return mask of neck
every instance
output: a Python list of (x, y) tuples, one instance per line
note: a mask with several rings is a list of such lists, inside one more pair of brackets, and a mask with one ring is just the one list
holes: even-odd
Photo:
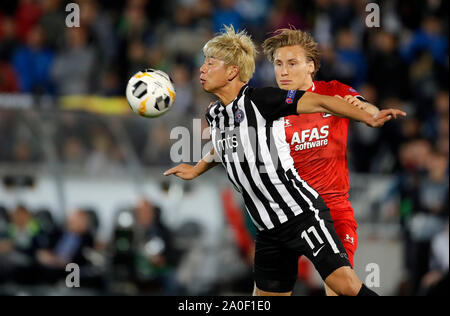
[(237, 81), (233, 80), (228, 84), (222, 87), (218, 90), (213, 93), (220, 99), (220, 100), (225, 106), (229, 104), (236, 98), (239, 93), (239, 92), (246, 83), (245, 83), (241, 81)]
[(313, 83), (313, 81), (312, 77), (309, 77), (305, 82), (299, 89), (300, 90), (306, 91), (307, 90), (312, 87)]

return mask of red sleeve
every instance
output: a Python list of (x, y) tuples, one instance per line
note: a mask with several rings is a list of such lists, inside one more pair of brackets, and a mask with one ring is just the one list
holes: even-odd
[(351, 95), (356, 97), (361, 96), (355, 89), (338, 81), (335, 80), (331, 82), (333, 86), (334, 95), (338, 95), (342, 97), (344, 97), (347, 95)]

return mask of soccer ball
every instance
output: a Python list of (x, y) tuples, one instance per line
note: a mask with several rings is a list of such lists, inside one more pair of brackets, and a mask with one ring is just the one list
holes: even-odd
[(152, 118), (160, 116), (169, 111), (175, 100), (176, 93), (171, 78), (166, 73), (160, 70), (146, 69), (146, 70), (136, 73), (128, 82), (126, 90), (126, 98), (132, 110), (140, 116)]

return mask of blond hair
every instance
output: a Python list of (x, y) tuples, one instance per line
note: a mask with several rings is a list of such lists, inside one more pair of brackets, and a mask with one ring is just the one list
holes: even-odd
[(314, 40), (308, 33), (299, 30), (293, 29), (281, 29), (275, 32), (279, 33), (265, 40), (262, 46), (265, 54), (271, 63), (275, 62), (274, 61), (274, 56), (277, 49), (288, 46), (292, 46), (297, 45), (301, 46), (305, 53), (307, 62), (313, 61), (315, 68), (314, 73), (311, 75), (314, 77), (319, 69), (320, 67), (320, 61), (318, 44)]
[(248, 34), (244, 31), (236, 33), (233, 26), (228, 27), (224, 26), (226, 31), (222, 34), (217, 36), (207, 42), (203, 48), (203, 52), (206, 57), (216, 58), (225, 62), (226, 66), (237, 66), (239, 70), (239, 79), (243, 82), (247, 83), (252, 77), (255, 70), (255, 59), (257, 52), (255, 45)]

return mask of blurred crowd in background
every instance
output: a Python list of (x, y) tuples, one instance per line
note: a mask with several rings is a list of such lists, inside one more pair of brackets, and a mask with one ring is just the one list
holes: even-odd
[[(231, 224), (225, 232), (216, 232), (222, 236), (218, 244), (213, 247), (205, 240), (205, 227), (194, 220), (188, 220), (175, 228), (166, 224), (161, 213), (168, 210), (154, 204), (146, 197), (140, 198), (135, 205), (116, 210), (111, 238), (107, 240), (98, 239), (100, 221), (96, 209), (82, 208), (71, 211), (64, 223), (59, 223), (49, 209), (31, 209), (24, 205), (19, 205), (10, 211), (0, 205), (0, 295), (40, 295), (65, 294), (72, 295), (68, 281), (79, 283), (81, 295), (226, 295), (231, 293), (245, 295), (250, 295), (253, 285), (251, 270), (253, 251), (253, 242), (248, 227), (250, 223), (232, 196), (232, 189), (225, 189), (222, 193), (227, 200), (223, 215)], [(74, 270), (66, 270), (67, 264), (77, 264), (80, 279), (72, 278), (68, 279), (68, 274)], [(167, 183), (162, 183), (162, 190), (168, 190)]]
[[(164, 70), (174, 79), (177, 95), (176, 102), (171, 112), (150, 124), (148, 120), (132, 115), (120, 117), (122, 129), (108, 118), (76, 112), (58, 111), (57, 101), (49, 116), (54, 128), (51, 138), (57, 149), (57, 156), (62, 163), (85, 166), (91, 172), (124, 166), (131, 160), (121, 144), (124, 135), (142, 166), (170, 167), (170, 128), (180, 125), (192, 130), (192, 118), (202, 118), (211, 98), (203, 92), (198, 81), (199, 67), (203, 63), (202, 46), (225, 25), (233, 24), (236, 29), (246, 29), (258, 45), (279, 28), (292, 26), (311, 33), (320, 46), (322, 66), (315, 80), (338, 80), (355, 88), (368, 100), (381, 108), (400, 108), (408, 113), (408, 119), (391, 122), (381, 129), (371, 129), (361, 124), (351, 123), (349, 135), (349, 167), (352, 172), (378, 174), (392, 174), (395, 180), (380, 207), (391, 210), (399, 219), (402, 226), (406, 267), (411, 280), (406, 294), (424, 294), (444, 276), (448, 279), (448, 157), (449, 153), (448, 34), (448, 0), (406, 0), (372, 1), (350, 0), (177, 0), (165, 1), (137, 0), (116, 1), (94, 0), (71, 1), (79, 4), (81, 12), (81, 28), (68, 28), (65, 24), (67, 0), (22, 0), (0, 2), (0, 93), (23, 93), (54, 98), (67, 95), (123, 96), (128, 79), (136, 72), (149, 67)], [(39, 267), (51, 275), (62, 258), (75, 258), (81, 244), (92, 245), (92, 238), (81, 238), (77, 231), (89, 231), (86, 213), (81, 211), (68, 220), (67, 230), (40, 238), (43, 229), (23, 206), (16, 209), (3, 212), (13, 214), (5, 236), (12, 244), (0, 244), (0, 253), (15, 247), (35, 260)], [(0, 109), (0, 163), (41, 163), (48, 159), (35, 129), (38, 122), (12, 109)], [(262, 54), (258, 55), (255, 75), (250, 83), (256, 86), (276, 85), (272, 66)], [(365, 23), (368, 13), (365, 9), (368, 2), (378, 3), (381, 10), (380, 28), (368, 28)], [(177, 288), (170, 278), (163, 278), (167, 290)], [(53, 249), (53, 253), (35, 250), (40, 248)]]
[[(448, 29), (447, 2), (438, 0), (408, 1), (378, 1), (381, 9), (381, 28), (368, 28), (365, 24), (367, 1), (339, 0), (272, 1), (268, 0), (177, 0), (160, 2), (144, 0), (114, 1), (78, 1), (81, 12), (80, 27), (70, 28), (65, 26), (65, 0), (24, 0), (15, 2), (5, 2), (0, 5), (0, 92), (60, 95), (82, 95), (123, 96), (127, 81), (134, 73), (148, 67), (161, 69), (170, 74), (176, 85), (177, 103), (167, 120), (182, 122), (194, 118), (203, 118), (205, 108), (209, 101), (198, 82), (198, 69), (202, 62), (202, 45), (225, 25), (233, 24), (237, 29), (246, 29), (258, 44), (279, 28), (292, 26), (311, 33), (321, 46), (322, 66), (316, 80), (337, 80), (352, 86), (370, 101), (380, 107), (398, 107), (408, 112), (408, 120), (393, 123), (381, 130), (372, 130), (356, 124), (351, 128), (349, 157), (351, 169), (358, 172), (391, 172), (401, 165), (399, 150), (402, 145), (419, 138), (426, 140), (436, 150), (448, 156)], [(118, 142), (101, 127), (94, 131), (84, 128), (93, 124), (66, 115), (59, 123), (58, 130), (68, 131), (59, 140), (61, 150), (86, 156), (93, 150), (104, 147), (117, 154), (110, 154), (112, 160), (121, 162), (121, 155), (118, 149), (112, 149)], [(21, 131), (20, 118), (4, 114), (2, 118), (0, 143), (5, 150), (1, 152), (0, 161), (34, 161), (42, 159), (38, 146), (29, 143)], [(163, 153), (172, 144), (162, 141), (169, 132), (166, 124), (154, 123), (150, 131), (141, 135), (136, 132), (129, 132), (132, 141), (157, 143)], [(275, 85), (272, 67), (263, 54), (259, 54), (255, 75), (250, 84), (258, 86)], [(166, 159), (158, 159), (147, 153), (140, 152), (144, 164), (170, 164)], [(83, 134), (98, 136), (95, 141)]]

